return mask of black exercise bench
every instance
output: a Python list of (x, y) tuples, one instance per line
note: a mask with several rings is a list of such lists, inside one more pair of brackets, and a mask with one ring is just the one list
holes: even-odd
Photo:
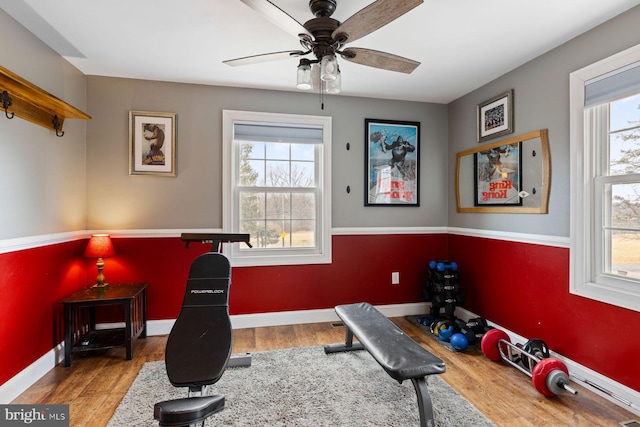
[[(433, 409), (427, 386), (426, 376), (444, 373), (446, 369), (444, 362), (425, 349), (407, 335), (397, 326), (371, 305), (365, 302), (353, 304), (336, 306), (335, 311), (346, 327), (346, 339), (344, 344), (332, 344), (324, 347), (325, 354), (331, 353), (366, 349), (390, 376), (400, 383), (407, 379), (412, 380), (417, 396), (421, 427), (434, 427)], [(353, 343), (354, 336), (358, 339), (358, 343)]]

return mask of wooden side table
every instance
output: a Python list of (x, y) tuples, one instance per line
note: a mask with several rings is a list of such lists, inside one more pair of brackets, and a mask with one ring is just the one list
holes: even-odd
[[(128, 284), (111, 284), (107, 290), (98, 290), (87, 288), (74, 293), (58, 302), (64, 305), (65, 367), (71, 366), (73, 353), (89, 352), (118, 347), (126, 347), (126, 360), (131, 360), (133, 356), (133, 342), (137, 337), (146, 338), (147, 329), (146, 324), (146, 290), (148, 283), (132, 283)], [(117, 328), (96, 330), (95, 308), (104, 305), (119, 305), (124, 306), (125, 328)]]

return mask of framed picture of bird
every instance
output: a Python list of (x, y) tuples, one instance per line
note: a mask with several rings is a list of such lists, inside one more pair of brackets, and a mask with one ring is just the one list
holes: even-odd
[(176, 114), (164, 112), (129, 111), (130, 168), (130, 175), (149, 174), (176, 177)]
[(420, 122), (415, 122), (388, 120), (365, 119), (366, 151), (365, 169), (366, 177), (365, 206), (419, 206), (419, 152)]

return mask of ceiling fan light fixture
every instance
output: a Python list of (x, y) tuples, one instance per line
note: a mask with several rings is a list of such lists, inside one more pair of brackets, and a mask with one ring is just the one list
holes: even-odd
[(337, 74), (337, 75), (335, 80), (332, 80), (326, 81), (326, 92), (329, 94), (339, 94), (341, 91), (341, 74), (339, 70), (339, 68)]
[(320, 65), (321, 65), (321, 79), (324, 81), (332, 81), (336, 79), (338, 75), (338, 64), (335, 55), (326, 55), (322, 57)]
[(308, 60), (302, 59), (297, 69), (297, 88), (303, 90), (309, 90), (313, 88), (312, 80), (311, 65)]

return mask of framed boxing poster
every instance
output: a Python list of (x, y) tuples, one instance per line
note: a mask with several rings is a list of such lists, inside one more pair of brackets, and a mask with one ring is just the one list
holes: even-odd
[(508, 91), (484, 102), (477, 106), (477, 120), (478, 124), (477, 137), (477, 142), (483, 142), (489, 139), (514, 132), (514, 120), (513, 89)]
[(365, 119), (365, 189), (365, 206), (419, 206), (419, 151), (420, 123), (416, 122), (389, 120)]
[(130, 175), (146, 174), (176, 177), (176, 113), (129, 111)]

